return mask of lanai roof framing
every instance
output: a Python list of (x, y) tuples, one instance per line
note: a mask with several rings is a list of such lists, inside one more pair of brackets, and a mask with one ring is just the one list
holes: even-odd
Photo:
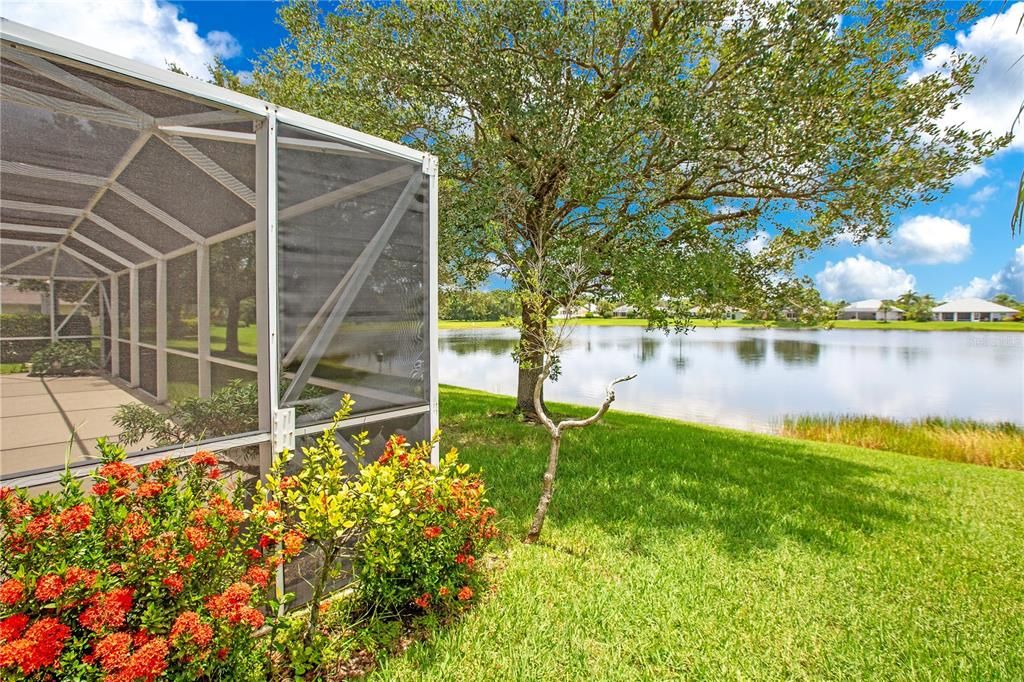
[[(158, 380), (152, 394), (159, 402), (168, 399), (167, 357), (175, 355), (199, 361), (199, 395), (211, 394), (210, 363), (257, 373), (260, 392), (259, 433), (241, 436), (244, 444), (290, 445), (292, 437), (316, 431), (327, 418), (295, 424), (282, 413), (317, 401), (302, 394), (309, 385), (332, 391), (348, 390), (367, 369), (360, 368), (353, 379), (325, 376), (322, 364), (338, 352), (340, 331), (359, 296), (382, 284), (374, 279), (386, 252), (393, 261), (414, 246), (426, 255), (418, 272), (421, 328), (411, 334), (424, 340), (424, 357), (413, 363), (427, 373), (425, 396), (388, 381), (354, 386), (381, 415), (361, 414), (352, 423), (423, 414), (436, 429), (436, 291), (437, 165), (429, 155), (194, 79), (122, 58), (3, 19), (1, 26), (0, 102), (3, 143), (0, 166), (0, 278), (48, 280), (51, 284), (51, 336), (56, 339), (72, 315), (58, 322), (54, 307), (53, 283), (60, 280), (94, 282), (72, 311), (94, 296), (105, 321), (106, 358), (114, 374), (130, 354), (130, 384), (140, 385), (140, 353), (156, 352)], [(255, 233), (257, 365), (213, 355), (210, 350), (210, 253), (218, 244)], [(198, 346), (191, 350), (168, 346), (168, 267), (193, 253)], [(282, 277), (313, 287), (308, 296), (310, 309), (292, 314), (279, 297)], [(140, 277), (155, 272), (154, 340), (140, 337), (142, 307), (148, 305)], [(350, 244), (338, 251), (335, 280), (329, 270), (331, 233), (343, 231)], [(279, 276), (278, 261), (287, 250), (298, 271)], [(279, 174), (278, 158), (292, 153), (289, 170)], [(410, 227), (418, 219), (424, 227), (422, 241)], [(282, 241), (281, 226), (289, 226), (288, 245)], [(238, 436), (223, 443), (239, 446)]]

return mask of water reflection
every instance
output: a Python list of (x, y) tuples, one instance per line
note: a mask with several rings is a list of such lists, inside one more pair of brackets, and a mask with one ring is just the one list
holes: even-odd
[(643, 365), (655, 359), (657, 350), (661, 342), (659, 338), (648, 335), (644, 335), (639, 339), (638, 350), (636, 357), (640, 364)]
[(484, 354), (494, 356), (501, 356), (510, 354), (517, 343), (517, 338), (491, 338), (473, 334), (462, 334), (458, 336), (446, 337), (442, 343), (445, 350), (451, 352), (457, 356), (462, 356)]
[[(562, 355), (563, 379), (549, 389), (551, 399), (586, 404), (599, 404), (608, 379), (638, 371), (638, 379), (617, 389), (617, 407), (626, 410), (758, 430), (772, 430), (786, 414), (857, 413), (905, 419), (932, 415), (1024, 423), (1024, 334), (847, 330), (822, 331), (769, 329), (701, 328), (681, 337), (629, 327), (577, 327)], [(440, 343), (440, 381), (505, 394), (515, 394), (517, 373), (511, 354), (517, 334), (510, 329), (444, 331)]]
[(818, 363), (821, 352), (821, 345), (814, 342), (790, 339), (776, 339), (772, 345), (774, 355), (787, 365), (814, 365)]
[(767, 343), (765, 339), (761, 338), (744, 338), (739, 340), (734, 344), (734, 348), (736, 355), (740, 362), (747, 366), (756, 366), (760, 365), (765, 361), (767, 354)]

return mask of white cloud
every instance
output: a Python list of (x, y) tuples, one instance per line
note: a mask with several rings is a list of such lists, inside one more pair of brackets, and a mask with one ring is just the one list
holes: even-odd
[(988, 185), (970, 194), (969, 201), (976, 203), (986, 203), (997, 191), (997, 187), (994, 185)]
[(166, 0), (138, 0), (131, 2), (110, 1), (102, 2), (48, 2), (36, 0), (29, 2), (6, 0), (3, 4), (2, 15), (9, 19), (117, 54), (163, 68), (172, 62), (193, 76), (205, 77), (216, 56), (229, 58), (241, 52), (237, 41), (229, 32), (211, 31), (204, 36), (200, 34), (196, 24), (180, 16), (180, 9)]
[(762, 252), (767, 247), (771, 240), (770, 235), (764, 230), (758, 232), (745, 243), (745, 247), (751, 255), (756, 256)]
[(956, 287), (945, 294), (945, 300), (967, 297), (989, 298), (1000, 293), (1007, 293), (1018, 299), (1024, 299), (1024, 244), (1015, 250), (1014, 255), (1006, 266), (987, 278), (975, 277), (966, 285)]
[(855, 257), (849, 257), (837, 263), (828, 262), (823, 270), (815, 275), (815, 282), (825, 298), (833, 300), (841, 299), (854, 300), (873, 298), (894, 298), (915, 287), (916, 281), (914, 276), (899, 268), (894, 268), (881, 262), (869, 259), (860, 254)]
[(931, 264), (960, 262), (971, 253), (971, 230), (970, 226), (951, 219), (928, 215), (920, 215), (905, 220), (894, 233), (890, 241), (884, 242), (874, 239), (868, 240), (868, 245), (876, 255), (883, 258), (896, 259), (913, 263)]
[(971, 167), (953, 179), (953, 184), (958, 187), (966, 188), (971, 186), (980, 179), (988, 177), (990, 172), (981, 165), (977, 165)]
[[(963, 123), (967, 128), (986, 130), (1000, 136), (1010, 130), (1024, 95), (1024, 62), (1018, 61), (1024, 50), (1024, 31), (1019, 31), (1018, 26), (1024, 13), (1024, 2), (1017, 2), (1002, 12), (980, 18), (966, 31), (957, 32), (954, 45), (940, 44), (910, 76), (911, 80), (933, 73), (943, 71), (953, 54), (970, 54), (984, 59), (975, 78), (974, 86), (957, 108), (946, 113), (942, 123), (950, 124)], [(1024, 135), (1018, 133), (1010, 147), (1024, 150)]]

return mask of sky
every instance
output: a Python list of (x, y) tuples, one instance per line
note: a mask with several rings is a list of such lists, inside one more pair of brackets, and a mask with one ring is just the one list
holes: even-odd
[[(1024, 236), (1011, 237), (1009, 223), (1024, 162), (1024, 132), (1019, 133), (1008, 148), (958, 178), (952, 190), (933, 203), (914, 205), (895, 218), (891, 242), (855, 245), (847, 243), (823, 250), (800, 266), (799, 274), (811, 276), (824, 296), (830, 299), (894, 298), (911, 288), (944, 299), (966, 296), (990, 297), (1004, 291), (1024, 300)], [(118, 0), (103, 2), (47, 0), (4, 0), (0, 13), (5, 17), (159, 67), (173, 62), (193, 75), (205, 75), (207, 66), (218, 56), (244, 77), (254, 56), (278, 44), (286, 32), (275, 21), (278, 3), (268, 0), (182, 0)], [(982, 4), (982, 16), (963, 30), (948, 36), (944, 44), (907, 74), (914, 79), (937, 69), (951, 51), (965, 51), (986, 59), (976, 78), (975, 87), (957, 110), (948, 112), (945, 121), (1001, 134), (1010, 129), (1024, 96), (1024, 30), (1017, 31), (1024, 4), (996, 0)], [(750, 246), (754, 248), (770, 235), (763, 235)]]

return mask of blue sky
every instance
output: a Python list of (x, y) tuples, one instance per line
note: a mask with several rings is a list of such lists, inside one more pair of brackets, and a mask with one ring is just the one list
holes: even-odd
[[(799, 272), (813, 277), (826, 297), (848, 299), (895, 297), (909, 286), (940, 297), (959, 294), (989, 297), (1004, 290), (1024, 299), (1024, 238), (1010, 236), (1009, 221), (1015, 199), (1017, 181), (1024, 166), (1024, 137), (1021, 133), (1007, 150), (960, 178), (952, 190), (936, 202), (913, 206), (895, 219), (892, 244), (843, 245), (823, 251), (802, 265)], [(6, 0), (0, 12), (4, 16), (127, 56), (161, 66), (173, 61), (195, 75), (203, 74), (205, 65), (218, 55), (235, 71), (248, 71), (250, 59), (279, 42), (285, 33), (275, 20), (278, 3), (269, 1), (137, 0), (133, 2), (75, 2)], [(1024, 33), (1017, 33), (1017, 24), (1024, 11), (1024, 2), (1011, 4), (998, 0), (983, 4), (983, 16), (965, 30), (949, 36), (934, 58), (919, 65), (911, 77), (932, 71), (950, 50), (966, 51), (987, 59), (976, 80), (976, 89), (948, 121), (1005, 133), (1024, 97), (1024, 62), (1014, 63), (1024, 52)]]

